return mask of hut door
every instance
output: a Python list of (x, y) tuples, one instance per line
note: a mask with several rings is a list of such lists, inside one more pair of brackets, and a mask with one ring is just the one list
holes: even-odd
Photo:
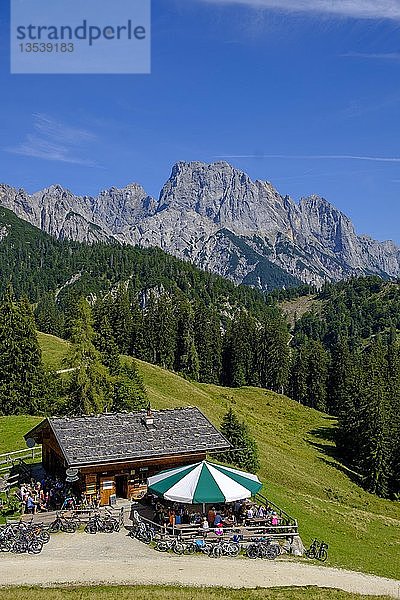
[(118, 498), (127, 498), (127, 475), (117, 475), (116, 478), (116, 494)]
[(115, 480), (113, 476), (100, 476), (100, 491), (101, 505), (105, 505), (109, 504), (110, 495), (115, 494)]

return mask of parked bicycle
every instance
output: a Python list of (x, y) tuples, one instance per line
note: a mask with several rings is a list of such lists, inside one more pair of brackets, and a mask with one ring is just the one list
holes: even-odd
[(305, 556), (310, 559), (316, 559), (322, 562), (326, 561), (328, 557), (328, 544), (322, 541), (320, 543), (318, 539), (314, 539), (310, 546), (310, 548), (305, 552)]
[(55, 533), (61, 531), (67, 533), (75, 533), (81, 524), (79, 518), (75, 516), (67, 517), (59, 512), (57, 512), (55, 520), (49, 525), (49, 529), (50, 533)]
[(8, 524), (0, 529), (0, 551), (5, 552), (37, 554), (41, 552), (44, 544), (50, 540), (50, 536), (43, 524), (36, 524), (20, 522), (16, 524)]
[(264, 538), (256, 539), (247, 546), (246, 550), (246, 554), (250, 559), (262, 558), (270, 560), (274, 560), (279, 556), (281, 552), (281, 548), (279, 544), (271, 541), (270, 539)]
[(119, 525), (118, 521), (114, 518), (107, 516), (102, 517), (99, 513), (95, 513), (89, 520), (85, 527), (84, 531), (89, 534), (104, 533), (112, 533), (115, 531), (119, 531)]
[(180, 555), (184, 553), (185, 549), (185, 544), (178, 538), (165, 538), (158, 540), (155, 546), (156, 551), (165, 552), (172, 550), (176, 554)]

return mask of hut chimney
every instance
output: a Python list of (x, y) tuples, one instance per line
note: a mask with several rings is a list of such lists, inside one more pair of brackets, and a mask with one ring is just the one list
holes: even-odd
[(145, 424), (148, 428), (150, 425), (150, 427), (154, 425), (154, 417), (151, 410), (151, 406), (149, 402), (148, 406), (147, 411), (145, 418)]

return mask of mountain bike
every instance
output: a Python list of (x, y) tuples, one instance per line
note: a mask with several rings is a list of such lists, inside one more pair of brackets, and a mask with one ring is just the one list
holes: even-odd
[(58, 512), (54, 521), (50, 523), (49, 528), (50, 533), (55, 533), (61, 531), (67, 533), (75, 533), (80, 525), (80, 521), (78, 517), (68, 517), (63, 516)]
[(162, 552), (166, 552), (172, 550), (176, 554), (180, 555), (184, 553), (185, 547), (181, 540), (177, 538), (171, 539), (162, 539), (158, 540), (155, 546), (155, 550)]
[(310, 548), (305, 552), (305, 556), (310, 559), (316, 559), (322, 562), (326, 561), (328, 557), (328, 544), (322, 541), (320, 543), (318, 539), (314, 539), (310, 546)]
[(149, 544), (155, 538), (156, 533), (153, 527), (146, 523), (142, 521), (136, 521), (133, 525), (128, 534), (131, 537), (133, 537), (147, 544)]
[(246, 554), (250, 559), (263, 558), (270, 560), (274, 560), (281, 553), (281, 549), (279, 544), (271, 542), (271, 540), (264, 538), (255, 539), (254, 541), (247, 546)]
[[(85, 527), (84, 531), (89, 534), (104, 533), (112, 533), (117, 530), (115, 528), (115, 519), (108, 517), (101, 517), (99, 513), (95, 513), (89, 520)], [(119, 525), (118, 528), (119, 531)]]

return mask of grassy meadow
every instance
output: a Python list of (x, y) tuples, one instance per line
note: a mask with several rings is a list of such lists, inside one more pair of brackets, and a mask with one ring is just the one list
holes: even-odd
[[(35, 600), (39, 594), (42, 600), (87, 600), (193, 600), (197, 599), (206, 600), (302, 600), (306, 599), (321, 600), (366, 600), (372, 596), (367, 596), (344, 592), (339, 590), (312, 587), (296, 588), (246, 589), (237, 590), (222, 588), (198, 588), (163, 586), (138, 586), (132, 587), (112, 586), (98, 587), (60, 588), (36, 588), (20, 587), (5, 589), (0, 589), (0, 600)], [(375, 596), (375, 600), (385, 600), (383, 596)]]
[[(249, 387), (237, 389), (224, 388), (213, 385), (192, 383), (175, 374), (153, 365), (137, 361), (144, 380), (152, 406), (160, 409), (193, 405), (198, 406), (218, 427), (225, 412), (232, 406), (241, 419), (245, 420), (258, 443), (261, 461), (260, 478), (264, 485), (263, 494), (298, 519), (302, 540), (307, 546), (315, 536), (329, 543), (329, 559), (327, 564), (400, 579), (400, 503), (381, 499), (364, 491), (357, 483), (356, 475), (345, 468), (336, 457), (333, 439), (335, 420), (329, 416), (301, 405), (286, 397), (262, 389)], [(0, 421), (0, 447), (4, 451), (23, 447), (22, 435), (38, 420), (32, 417), (2, 417)], [(54, 364), (62, 359), (62, 352), (66, 350), (65, 342), (56, 343), (57, 338), (52, 338), (45, 345), (41, 336), (45, 360)]]

